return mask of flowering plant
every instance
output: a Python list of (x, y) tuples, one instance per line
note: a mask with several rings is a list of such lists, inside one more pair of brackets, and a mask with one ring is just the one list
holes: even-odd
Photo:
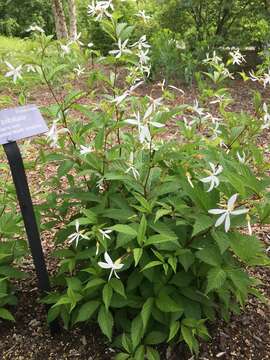
[[(227, 321), (231, 313), (239, 313), (250, 294), (263, 298), (257, 288), (259, 281), (249, 275), (245, 266), (266, 265), (269, 261), (259, 240), (251, 233), (254, 222), (269, 222), (270, 208), (266, 190), (270, 182), (260, 164), (263, 154), (253, 141), (262, 129), (255, 118), (226, 111), (228, 96), (215, 85), (231, 76), (228, 68), (216, 57), (206, 60), (212, 67), (212, 71), (204, 75), (214, 82), (214, 88), (205, 88), (205, 92), (218, 106), (218, 115), (213, 116), (199, 98), (193, 105), (173, 106), (169, 101), (181, 90), (164, 82), (159, 85), (159, 94), (142, 95), (139, 90), (151, 72), (150, 56), (151, 50), (145, 35), (134, 43), (130, 41), (134, 27), (122, 22), (111, 1), (92, 1), (88, 11), (115, 43), (115, 48), (105, 57), (98, 57), (88, 73), (88, 62), (78, 64), (76, 74), (83, 68), (87, 86), (83, 91), (72, 91), (60, 100), (53, 86), (66, 64), (53, 71), (42, 64), (49, 48), (60, 46), (41, 33), (42, 56), (34, 64), (40, 69), (38, 73), (48, 86), (56, 102), (43, 111), (52, 121), (46, 146), (51, 145), (54, 150), (41, 150), (40, 160), (47, 164), (53, 162), (58, 170), (48, 183), (56, 189), (38, 209), (50, 221), (41, 228), (61, 227), (55, 238), (57, 249), (54, 254), (60, 259), (59, 271), (55, 280), (61, 289), (48, 295), (43, 301), (51, 305), (48, 315), (49, 322), (60, 316), (66, 328), (83, 322), (96, 321), (104, 334), (120, 351), (116, 359), (160, 359), (156, 345), (166, 342), (170, 345), (184, 340), (192, 352), (199, 353), (199, 339), (208, 339), (207, 322), (221, 315)], [(82, 47), (68, 52), (63, 48), (59, 55), (69, 63), (71, 54), (82, 51), (84, 56), (75, 58), (87, 59), (89, 52)], [(176, 126), (173, 137), (167, 125), (170, 121)], [(232, 61), (242, 61), (238, 51)]]

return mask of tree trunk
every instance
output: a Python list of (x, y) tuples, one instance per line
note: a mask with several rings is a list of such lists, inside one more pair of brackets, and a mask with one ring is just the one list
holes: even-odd
[(62, 0), (52, 0), (52, 8), (55, 21), (55, 25), (56, 29), (57, 39), (68, 39), (69, 36), (68, 33), (66, 22), (66, 20), (63, 8)]
[(76, 39), (77, 33), (77, 22), (76, 5), (75, 0), (68, 0), (69, 16), (69, 29), (70, 39), (72, 40)]

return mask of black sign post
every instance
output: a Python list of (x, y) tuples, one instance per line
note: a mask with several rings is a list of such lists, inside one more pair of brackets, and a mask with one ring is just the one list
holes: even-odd
[[(20, 150), (15, 140), (24, 138), (46, 132), (48, 129), (39, 111), (36, 107), (31, 105), (31, 106), (20, 107), (15, 109), (11, 109), (0, 111), (0, 142), (3, 146), (9, 163), (24, 223), (36, 271), (38, 282), (38, 286), (42, 293), (50, 291), (50, 284), (41, 242), (29, 188)], [(59, 333), (59, 323), (55, 321), (50, 324), (51, 334)]]

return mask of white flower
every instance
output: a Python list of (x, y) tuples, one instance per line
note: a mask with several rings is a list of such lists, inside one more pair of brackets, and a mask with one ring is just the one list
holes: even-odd
[(52, 125), (50, 129), (47, 133), (47, 138), (52, 147), (58, 148), (58, 144), (59, 134), (69, 132), (69, 130), (65, 128), (60, 129), (60, 130), (58, 129), (57, 124), (59, 120), (57, 119), (58, 120), (54, 120)]
[(219, 129), (220, 124), (217, 122), (216, 121), (215, 126), (216, 127), (212, 128), (213, 132), (213, 135), (212, 140), (215, 140), (218, 136), (222, 134), (222, 131), (220, 130)]
[(71, 48), (70, 47), (71, 43), (67, 43), (69, 44), (64, 45), (66, 44), (61, 44), (60, 47), (62, 51), (62, 55), (65, 56), (65, 55), (70, 53), (71, 52)]
[(116, 270), (119, 270), (123, 268), (124, 264), (122, 264), (120, 263), (121, 259), (119, 259), (114, 262), (113, 262), (111, 258), (107, 252), (105, 252), (104, 257), (104, 258), (106, 262), (98, 262), (98, 264), (101, 268), (106, 269), (111, 269), (110, 274), (108, 280), (110, 280), (113, 274), (113, 272), (118, 279), (119, 279), (119, 277), (116, 272)]
[(135, 153), (131, 152), (130, 157), (128, 163), (129, 167), (125, 172), (125, 173), (129, 173), (131, 171), (133, 175), (136, 180), (140, 177), (140, 175), (137, 169), (135, 168), (134, 163), (134, 154)]
[(199, 104), (197, 99), (195, 99), (194, 103), (193, 108), (192, 108), (194, 112), (196, 112), (199, 116), (203, 116), (204, 114), (204, 109), (199, 107)]
[(269, 68), (268, 73), (265, 73), (263, 79), (263, 83), (264, 87), (266, 87), (268, 83), (269, 85), (270, 83), (270, 70)]
[(211, 168), (210, 175), (207, 177), (199, 180), (204, 183), (210, 183), (210, 186), (207, 192), (211, 192), (213, 189), (218, 187), (220, 183), (219, 179), (217, 176), (223, 171), (223, 167), (220, 165), (217, 166), (217, 167), (211, 162), (209, 162), (209, 164)]
[(6, 61), (5, 62), (5, 63), (8, 67), (10, 70), (5, 75), (5, 77), (13, 77), (13, 82), (16, 83), (17, 81), (17, 79), (22, 79), (21, 73), (22, 71), (22, 65), (19, 65), (19, 66), (15, 68), (13, 65)]
[(222, 59), (216, 55), (216, 51), (213, 52), (213, 57), (210, 57), (208, 52), (206, 55), (206, 59), (203, 60), (203, 63), (209, 63), (218, 64), (223, 61), (222, 60)]
[(81, 145), (80, 148), (80, 153), (81, 155), (85, 155), (91, 153), (93, 150), (91, 146), (87, 147), (83, 145)]
[(241, 156), (240, 154), (237, 150), (237, 154), (236, 154), (238, 159), (240, 163), (244, 164), (246, 159), (246, 155), (244, 151)]
[(102, 1), (97, 1), (93, 0), (91, 5), (88, 5), (88, 15), (90, 16), (94, 16), (96, 21), (98, 21), (102, 20), (104, 16), (111, 17), (112, 17), (111, 13), (108, 11), (112, 10), (113, 12), (114, 8), (112, 2), (112, 0)]
[(147, 42), (147, 40), (146, 35), (143, 35), (138, 41), (134, 43), (131, 47), (137, 47), (139, 50), (148, 49), (152, 46)]
[(228, 54), (230, 54), (232, 58), (233, 64), (241, 65), (243, 62), (247, 62), (246, 61), (244, 57), (240, 52), (239, 48), (238, 48), (233, 51)]
[(104, 240), (106, 239), (104, 238), (111, 239), (110, 235), (108, 235), (114, 231), (109, 229), (105, 230), (99, 229), (100, 234), (101, 233), (103, 241)]
[(78, 34), (75, 34), (74, 38), (72, 39), (71, 43), (78, 43), (76, 44), (83, 46), (81, 45), (85, 45), (80, 41), (81, 33)]
[(27, 64), (26, 66), (26, 70), (28, 73), (31, 72), (36, 72), (36, 68), (31, 64)]
[(85, 235), (84, 234), (85, 231), (83, 230), (80, 231), (79, 228), (79, 221), (77, 220), (76, 219), (75, 224), (76, 232), (68, 236), (69, 242), (70, 243), (76, 242), (75, 243), (76, 248), (78, 245), (78, 243), (81, 238), (85, 239), (89, 239), (90, 238)]
[(264, 123), (262, 126), (262, 129), (268, 129), (270, 125), (270, 114), (268, 112), (268, 107), (266, 103), (264, 103), (263, 106), (264, 115), (263, 119)]
[(217, 220), (215, 224), (216, 227), (220, 226), (224, 221), (225, 223), (225, 232), (228, 232), (230, 228), (231, 221), (230, 220), (230, 216), (233, 215), (240, 215), (248, 213), (249, 209), (244, 208), (236, 210), (234, 210), (235, 204), (238, 194), (233, 194), (235, 195), (231, 196), (227, 203), (227, 205), (226, 209), (212, 209), (208, 211), (211, 214), (217, 215), (221, 215)]
[(181, 94), (185, 94), (185, 92), (183, 90), (172, 85), (169, 85), (168, 87), (181, 93)]
[(250, 78), (251, 81), (255, 82), (261, 80), (254, 74), (253, 70), (252, 72), (249, 72)]
[(142, 121), (141, 118), (139, 111), (135, 115), (134, 113), (135, 119), (131, 119), (125, 120), (125, 122), (132, 125), (136, 125), (138, 127), (139, 137), (139, 141), (142, 143), (147, 142), (151, 143), (151, 136), (149, 128), (149, 124), (153, 126), (153, 127), (160, 128), (165, 126), (166, 125), (153, 121), (151, 121), (147, 118), (150, 116), (149, 111), (146, 111), (146, 112)]
[(193, 120), (189, 122), (188, 121), (186, 118), (186, 117), (183, 118), (184, 122), (185, 128), (190, 131), (191, 131), (193, 126), (196, 122), (197, 121)]
[(94, 45), (94, 43), (93, 42), (89, 42), (87, 45), (88, 48), (92, 48)]
[(223, 75), (227, 78), (234, 79), (234, 77), (232, 73), (231, 74), (227, 68), (224, 68), (222, 72), (222, 76)]
[(150, 59), (149, 55), (148, 57), (149, 49), (145, 49), (147, 50), (140, 50), (138, 54), (140, 64), (143, 65), (147, 65), (150, 60)]
[(112, 55), (117, 55), (114, 57), (119, 58), (124, 54), (128, 54), (132, 53), (131, 50), (127, 49), (127, 47), (128, 39), (127, 39), (122, 43), (121, 39), (119, 37), (118, 44), (118, 48), (117, 50), (113, 50), (109, 52)]
[(144, 81), (141, 81), (136, 84), (131, 86), (130, 89), (126, 90), (123, 94), (116, 97), (112, 100), (113, 103), (117, 103), (115, 104), (118, 105), (121, 103), (134, 92), (134, 90), (140, 86), (140, 85), (144, 83)]
[(35, 25), (32, 25), (25, 31), (30, 32), (37, 32), (44, 33), (44, 30), (40, 27), (34, 24)]
[(136, 16), (141, 17), (144, 23), (148, 23), (146, 22), (152, 18), (148, 15), (146, 15), (145, 10), (140, 10), (136, 15)]
[(78, 77), (83, 74), (84, 74), (85, 70), (85, 68), (82, 68), (81, 65), (78, 64), (77, 67), (76, 67), (73, 69), (76, 73)]

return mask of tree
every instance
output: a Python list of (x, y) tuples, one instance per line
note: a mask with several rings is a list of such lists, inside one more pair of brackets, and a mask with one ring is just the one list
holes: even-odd
[(69, 31), (70, 37), (73, 41), (76, 38), (77, 34), (77, 20), (76, 5), (75, 0), (68, 0), (69, 16)]
[(64, 12), (63, 5), (61, 0), (52, 0), (52, 9), (55, 21), (56, 34), (58, 39), (66, 39), (69, 37), (68, 32), (67, 26), (66, 24), (66, 20)]
[[(55, 21), (56, 34), (58, 39), (69, 39), (73, 40), (76, 38), (77, 34), (77, 23), (76, 4), (75, 0), (68, 0), (68, 3), (67, 16), (65, 14), (64, 4), (63, 4), (62, 0), (51, 0), (52, 2), (52, 9)], [(68, 19), (69, 20), (67, 23), (67, 17)], [(68, 26), (69, 24), (69, 28), (68, 30)]]

